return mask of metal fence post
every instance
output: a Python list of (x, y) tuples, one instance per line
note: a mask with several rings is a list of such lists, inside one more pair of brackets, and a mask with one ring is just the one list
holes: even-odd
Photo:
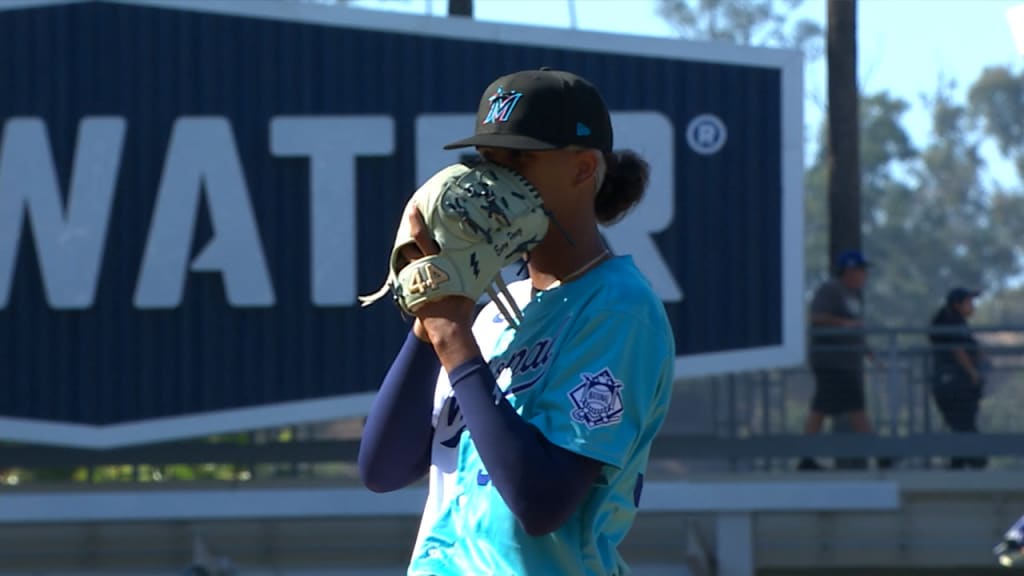
[(886, 391), (886, 403), (888, 422), (888, 429), (889, 435), (893, 436), (897, 435), (898, 429), (897, 425), (898, 419), (898, 414), (894, 414), (894, 398), (896, 394), (897, 379), (899, 374), (898, 369), (898, 365), (900, 358), (898, 347), (898, 340), (896, 332), (890, 332), (888, 336), (888, 345), (886, 365), (887, 376), (885, 389)]
[[(736, 415), (737, 407), (735, 383), (735, 374), (726, 375), (728, 404), (727, 409), (728, 409), (727, 416), (728, 437), (733, 438), (737, 437), (736, 424)], [(734, 457), (729, 459), (729, 470), (735, 473), (737, 465), (737, 461)]]

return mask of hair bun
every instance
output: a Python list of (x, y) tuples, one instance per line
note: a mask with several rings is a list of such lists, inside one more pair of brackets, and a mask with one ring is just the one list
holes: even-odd
[(604, 154), (607, 169), (605, 179), (595, 198), (595, 212), (598, 219), (602, 224), (610, 224), (619, 220), (643, 198), (649, 179), (649, 164), (633, 150), (623, 150)]

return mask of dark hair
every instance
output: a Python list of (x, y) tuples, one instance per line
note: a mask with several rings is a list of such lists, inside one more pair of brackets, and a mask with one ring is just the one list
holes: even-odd
[(649, 164), (636, 153), (630, 150), (622, 150), (604, 153), (606, 168), (605, 178), (595, 198), (595, 212), (600, 224), (610, 224), (619, 220), (643, 198), (649, 179)]

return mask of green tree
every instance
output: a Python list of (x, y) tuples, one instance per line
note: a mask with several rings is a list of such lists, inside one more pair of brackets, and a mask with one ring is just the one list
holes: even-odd
[[(1014, 162), (1024, 178), (1024, 74), (996, 67), (986, 69), (970, 88), (968, 102), (956, 101), (953, 85), (941, 85), (924, 103), (931, 114), (932, 129), (921, 149), (915, 147), (902, 122), (911, 105), (884, 92), (861, 96), (858, 108), (860, 133), (860, 224), (865, 250), (878, 263), (869, 282), (867, 316), (870, 323), (897, 326), (923, 326), (948, 289), (959, 284), (983, 287), (989, 296), (982, 306), (996, 306), (1003, 290), (1022, 274), (1020, 238), (1024, 238), (1024, 198), (1018, 189), (1004, 190), (988, 176), (988, 168), (980, 149), (989, 140), (997, 142), (1000, 152)], [(803, 0), (662, 0), (658, 11), (686, 39), (728, 42), (745, 45), (803, 48), (812, 59), (821, 55), (823, 32), (819, 24), (800, 18), (795, 12)], [(828, 127), (820, 127), (818, 152), (805, 177), (806, 222), (805, 237), (808, 293), (827, 276), (829, 264)]]
[(979, 78), (970, 88), (968, 98), (971, 111), (974, 116), (982, 119), (985, 132), (994, 138), (1003, 154), (1014, 161), (1019, 175), (1024, 179), (1024, 70), (1017, 74), (1005, 67), (989, 67), (984, 70)]
[(802, 48), (810, 59), (820, 57), (822, 51), (821, 42), (823, 31), (821, 25), (812, 20), (793, 16), (795, 12), (802, 4), (804, 0), (661, 0), (658, 9), (661, 16), (674, 26), (681, 37), (692, 40), (709, 41), (724, 41), (742, 45)]
[[(873, 259), (883, 259), (884, 254), (877, 254), (872, 238), (894, 218), (907, 219), (914, 203), (913, 190), (906, 180), (896, 175), (908, 172), (918, 154), (900, 120), (909, 107), (906, 102), (882, 93), (861, 98), (859, 115), (861, 123), (861, 164), (864, 208), (862, 212), (862, 230), (870, 245), (869, 252)], [(818, 154), (805, 177), (806, 218), (805, 239), (808, 291), (828, 277), (830, 264), (827, 247), (829, 243), (828, 216), (828, 164), (827, 147), (823, 144), (827, 136), (827, 126), (820, 129)], [(890, 290), (885, 285), (879, 286), (872, 282), (872, 291), (884, 293)], [(885, 242), (880, 242), (878, 248), (884, 248)]]
[[(866, 294), (868, 302), (867, 317), (870, 323), (898, 326), (923, 326), (948, 289), (955, 285), (982, 286), (995, 293), (1021, 272), (1019, 239), (1024, 233), (1024, 196), (987, 187), (981, 175), (985, 172), (985, 162), (979, 151), (985, 136), (978, 128), (973, 112), (953, 99), (951, 86), (942, 86), (927, 102), (932, 114), (932, 133), (923, 149), (916, 150), (901, 121), (909, 104), (882, 92), (861, 99), (862, 231), (868, 256), (876, 261)], [(806, 177), (808, 280), (813, 286), (827, 274), (827, 264), (820, 255), (827, 241), (826, 212), (827, 168), (825, 155), (819, 154)]]
[[(1015, 164), (1018, 176), (1024, 180), (1024, 71), (1016, 73), (1005, 67), (987, 67), (968, 90), (968, 110), (971, 116), (979, 122), (985, 134), (993, 139), (1002, 155)], [(993, 190), (988, 200), (988, 211), (1003, 244), (1019, 243), (1024, 236), (1024, 214), (1020, 194), (1024, 191), (1019, 184), (1006, 189), (997, 183), (992, 183)], [(1019, 286), (993, 294), (992, 286), (984, 286), (991, 297), (985, 299), (979, 310), (978, 321), (990, 324), (1024, 324), (1024, 287)]]

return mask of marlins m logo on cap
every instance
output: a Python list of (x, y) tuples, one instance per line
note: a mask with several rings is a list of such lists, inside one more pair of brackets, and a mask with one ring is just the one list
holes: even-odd
[(489, 97), (490, 108), (483, 122), (485, 124), (503, 122), (507, 122), (523, 93), (512, 90), (506, 93), (503, 88), (499, 86), (494, 94)]

